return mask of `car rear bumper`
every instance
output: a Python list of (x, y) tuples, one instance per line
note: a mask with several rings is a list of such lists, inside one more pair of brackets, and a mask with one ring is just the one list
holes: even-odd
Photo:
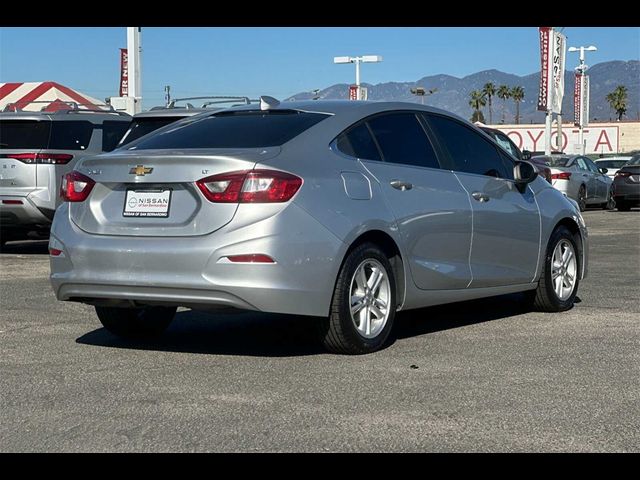
[(621, 201), (633, 203), (640, 203), (640, 183), (616, 182), (614, 185), (614, 199), (617, 201)]
[[(137, 237), (87, 234), (69, 220), (68, 204), (63, 204), (56, 215), (51, 232), (50, 247), (62, 250), (62, 255), (50, 257), (52, 286), (58, 299), (88, 303), (114, 303), (178, 305), (193, 308), (211, 308), (228, 307), (277, 313), (322, 316), (327, 316), (344, 244), (295, 204), (290, 204), (276, 215), (245, 225), (236, 220), (210, 235), (187, 237)], [(230, 263), (225, 255), (259, 253), (271, 256), (277, 263)]]
[(0, 195), (0, 225), (5, 229), (39, 226), (48, 227), (51, 223), (51, 218), (53, 218), (53, 212), (42, 210), (36, 206), (28, 196)]

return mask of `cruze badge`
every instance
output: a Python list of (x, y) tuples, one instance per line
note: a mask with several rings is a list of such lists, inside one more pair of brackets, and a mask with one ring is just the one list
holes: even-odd
[(130, 169), (129, 174), (134, 174), (137, 176), (143, 176), (147, 174), (151, 174), (153, 172), (153, 168), (149, 167), (145, 167), (144, 165), (137, 165), (137, 166)]

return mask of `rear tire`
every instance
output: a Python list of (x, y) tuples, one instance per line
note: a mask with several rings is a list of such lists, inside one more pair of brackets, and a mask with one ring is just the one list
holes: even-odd
[(579, 285), (581, 266), (577, 245), (573, 235), (565, 226), (560, 226), (555, 229), (550, 238), (544, 259), (543, 267), (537, 289), (526, 293), (534, 308), (540, 311), (549, 312), (557, 312), (569, 310), (573, 306)]
[(616, 202), (616, 207), (618, 211), (630, 211), (631, 207), (630, 204), (624, 201), (621, 200)]
[(582, 212), (586, 210), (587, 203), (586, 202), (586, 187), (582, 184), (579, 189), (578, 196), (578, 200), (579, 210)]
[(163, 333), (170, 324), (174, 317), (177, 307), (161, 307), (127, 308), (95, 306), (95, 309), (98, 317), (104, 328), (116, 336), (128, 339), (143, 339), (156, 337)]
[(602, 208), (605, 210), (612, 210), (616, 208), (616, 202), (613, 195), (613, 191), (610, 189), (607, 197), (607, 201), (602, 204)]
[(387, 257), (375, 244), (366, 243), (357, 247), (347, 256), (341, 269), (335, 287), (329, 317), (320, 322), (320, 338), (326, 349), (334, 353), (349, 354), (361, 354), (370, 353), (380, 349), (388, 338), (393, 325), (396, 307), (396, 285), (392, 267)]

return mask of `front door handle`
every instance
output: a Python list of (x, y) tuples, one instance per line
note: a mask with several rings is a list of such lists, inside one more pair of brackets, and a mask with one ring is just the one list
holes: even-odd
[(490, 198), (488, 195), (481, 192), (477, 192), (477, 191), (471, 194), (474, 199), (482, 203), (487, 202), (491, 199)]
[(390, 185), (394, 188), (403, 191), (412, 189), (413, 185), (409, 182), (405, 182), (400, 180), (391, 180)]

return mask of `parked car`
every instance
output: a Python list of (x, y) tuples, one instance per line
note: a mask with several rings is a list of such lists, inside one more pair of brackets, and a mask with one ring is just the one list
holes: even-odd
[(478, 125), (478, 127), (496, 141), (497, 143), (518, 160), (526, 160), (533, 164), (538, 172), (538, 174), (544, 178), (550, 183), (552, 183), (550, 168), (542, 161), (536, 158), (531, 158), (531, 153), (527, 150), (521, 151), (509, 137), (503, 132), (497, 129)]
[[(58, 111), (23, 111), (12, 105), (7, 106), (7, 111), (0, 112), (0, 238), (2, 245), (9, 241), (30, 238), (46, 238), (57, 206), (60, 202), (59, 193), (62, 176), (73, 170), (76, 163), (85, 157), (114, 149), (129, 123), (131, 116), (113, 111), (85, 109), (73, 102), (65, 102), (62, 109), (60, 103)], [(31, 102), (45, 104), (44, 109), (51, 102)], [(25, 109), (26, 104), (20, 106)]]
[(618, 170), (628, 162), (631, 158), (631, 156), (615, 156), (617, 157), (604, 158), (595, 160), (595, 163), (598, 168), (607, 168), (607, 175), (613, 179)]
[(94, 304), (99, 319), (108, 331), (127, 338), (157, 335), (171, 323), (178, 305), (198, 309), (232, 308), (316, 317), (322, 343), (331, 351), (354, 354), (376, 351), (386, 343), (397, 311), (526, 290), (524, 298), (540, 310), (558, 312), (572, 308), (579, 283), (587, 271), (588, 235), (577, 205), (539, 177), (531, 164), (514, 159), (467, 121), (439, 109), (412, 103), (329, 101), (286, 102), (264, 97), (260, 104), (207, 113), (164, 128), (106, 155), (84, 161), (65, 177), (63, 188), (66, 201), (56, 215), (50, 240), (51, 282), (58, 300)]
[(640, 206), (640, 154), (636, 154), (621, 168), (617, 171), (613, 183), (616, 205), (619, 211), (627, 211), (634, 206)]
[[(236, 105), (250, 104), (251, 100), (247, 97), (209, 96), (205, 97), (194, 97), (174, 99), (166, 106), (153, 107), (151, 110), (134, 115), (130, 125), (120, 141), (118, 147), (128, 144), (138, 139), (147, 134), (181, 119), (193, 116), (203, 112), (209, 112), (226, 108)], [(197, 100), (206, 100), (197, 107), (190, 103), (188, 103)]]
[(599, 169), (589, 158), (579, 155), (550, 155), (552, 156), (536, 157), (537, 161), (544, 161), (551, 169), (552, 185), (578, 203), (582, 212), (587, 206), (596, 204), (605, 209), (611, 209), (615, 207), (612, 188), (612, 180), (606, 175), (607, 169)]

